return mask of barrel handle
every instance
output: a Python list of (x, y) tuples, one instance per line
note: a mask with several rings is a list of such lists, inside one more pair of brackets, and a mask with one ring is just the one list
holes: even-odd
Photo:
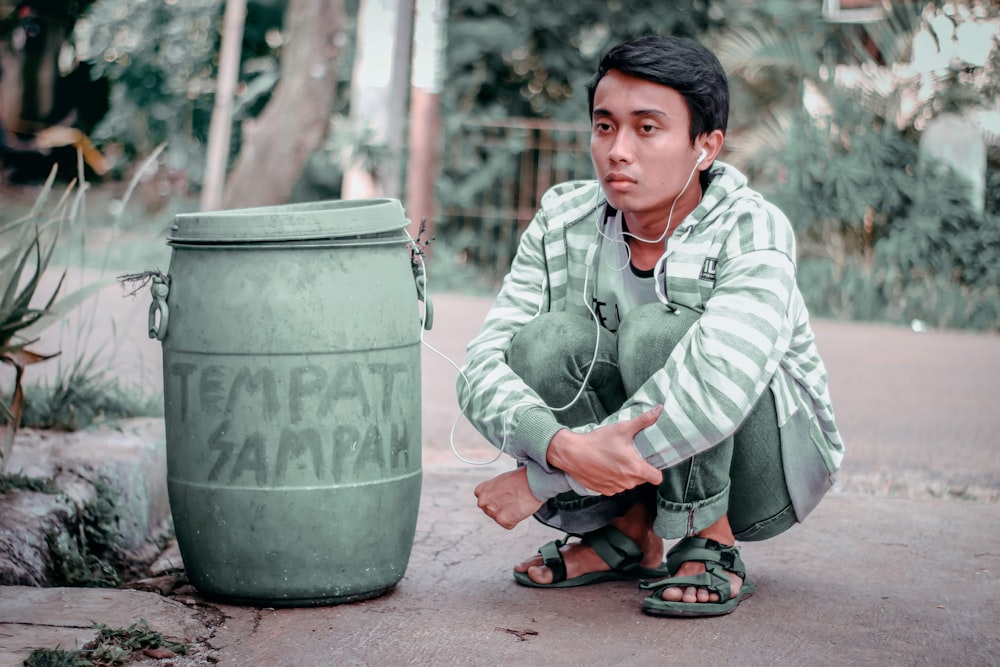
[(169, 317), (169, 310), (166, 302), (166, 298), (169, 292), (169, 287), (166, 281), (162, 278), (158, 276), (154, 276), (152, 281), (151, 290), (153, 300), (150, 306), (148, 322), (149, 330), (149, 337), (163, 341), (166, 336)]
[(431, 300), (426, 293), (426, 278), (423, 265), (419, 264), (414, 270), (414, 278), (416, 286), (418, 300), (424, 302), (424, 315), (423, 326), (426, 331), (431, 331), (433, 323), (433, 305)]

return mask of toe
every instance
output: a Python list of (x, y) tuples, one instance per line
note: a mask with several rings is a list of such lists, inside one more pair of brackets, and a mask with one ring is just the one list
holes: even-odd
[(536, 567), (542, 565), (542, 560), (540, 556), (535, 556), (535, 557), (517, 564), (514, 566), (514, 570), (518, 572), (528, 572), (531, 567)]
[(682, 601), (684, 593), (683, 589), (676, 587), (669, 587), (662, 590), (661, 596), (664, 601), (673, 602), (677, 602)]
[(526, 570), (530, 579), (536, 583), (541, 584), (550, 584), (553, 580), (553, 574), (550, 568), (540, 565), (533, 565)]

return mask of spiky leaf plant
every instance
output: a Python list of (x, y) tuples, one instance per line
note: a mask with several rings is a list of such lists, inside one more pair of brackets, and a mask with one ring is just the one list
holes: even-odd
[(54, 289), (41, 306), (35, 305), (42, 279), (46, 272), (62, 226), (75, 216), (85, 188), (76, 188), (72, 182), (49, 215), (43, 213), (57, 173), (54, 168), (29, 214), (0, 227), (0, 237), (13, 237), (12, 249), (0, 259), (0, 362), (13, 366), (15, 375), (9, 403), (0, 400), (0, 417), (6, 424), (0, 455), (0, 474), (6, 473), (24, 407), (23, 376), (27, 366), (50, 359), (59, 353), (45, 354), (29, 349), (39, 341), (39, 336), (47, 327), (63, 318), (71, 310), (105, 286), (105, 282), (91, 283), (57, 301), (66, 273), (62, 273)]

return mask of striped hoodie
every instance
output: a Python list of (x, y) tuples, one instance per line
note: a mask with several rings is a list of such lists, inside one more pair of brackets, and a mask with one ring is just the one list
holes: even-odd
[[(707, 449), (734, 433), (765, 390), (775, 397), (786, 481), (799, 521), (810, 512), (833, 483), (843, 455), (843, 444), (834, 420), (825, 368), (818, 354), (807, 311), (795, 281), (795, 239), (787, 217), (748, 186), (743, 173), (717, 160), (711, 170), (712, 179), (700, 202), (666, 241), (665, 297), (701, 313), (701, 317), (677, 345), (664, 366), (605, 421), (573, 429), (583, 433), (605, 424), (627, 420), (661, 404), (665, 407), (657, 422), (634, 436), (637, 452), (658, 469), (673, 466)], [(544, 311), (569, 311), (586, 317), (595, 282), (587, 264), (597, 258), (598, 228), (606, 203), (598, 181), (575, 181), (554, 186), (543, 195), (538, 212), (524, 232), (510, 270), (479, 334), (470, 342), (456, 389), (464, 414), (485, 438), (526, 466), (531, 490), (541, 501), (568, 490), (593, 493), (545, 461), (548, 443), (561, 426), (543, 401), (506, 365), (505, 356), (511, 341), (522, 326)]]

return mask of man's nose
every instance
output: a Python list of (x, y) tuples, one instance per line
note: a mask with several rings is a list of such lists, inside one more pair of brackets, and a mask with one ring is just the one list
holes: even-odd
[(611, 160), (615, 162), (628, 162), (632, 159), (634, 148), (634, 142), (629, 132), (620, 132), (616, 133), (612, 142), (608, 155)]

